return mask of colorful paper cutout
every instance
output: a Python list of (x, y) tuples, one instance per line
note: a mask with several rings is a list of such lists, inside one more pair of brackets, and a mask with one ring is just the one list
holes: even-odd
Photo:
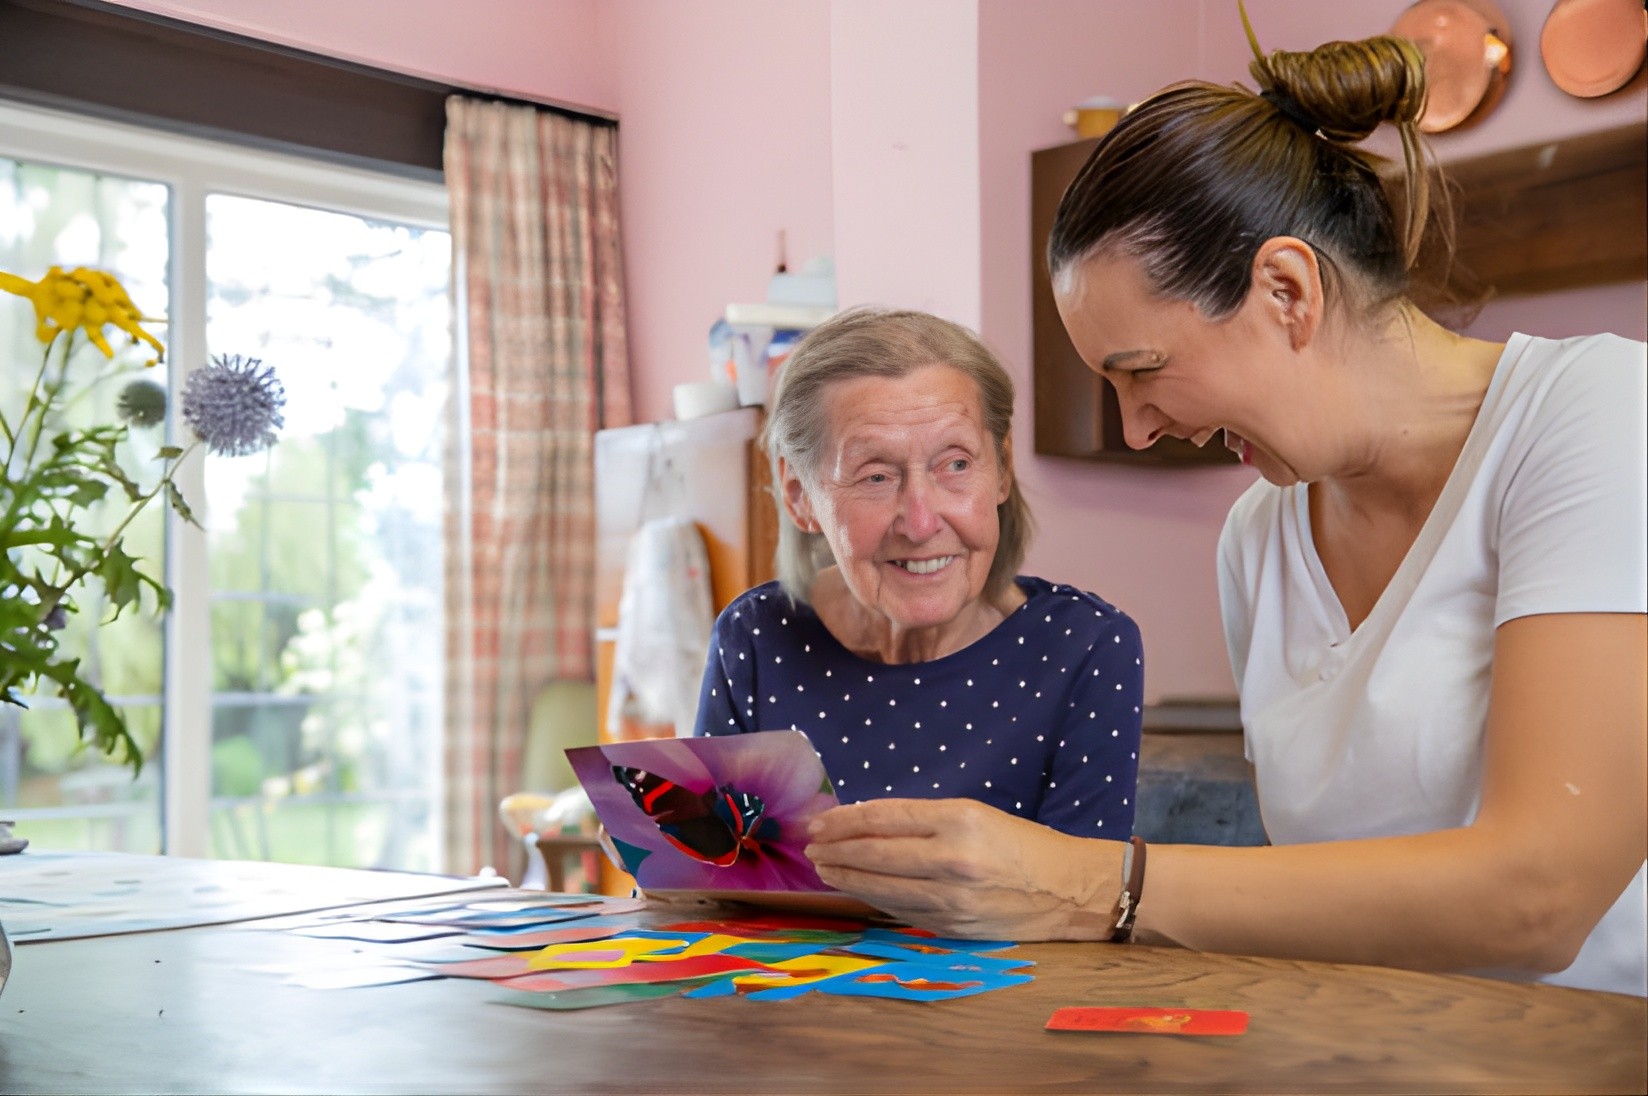
[(493, 930), (526, 929), (554, 924), (569, 923), (599, 916), (601, 912), (598, 908), (546, 908), (537, 911), (479, 910), (469, 908), (412, 916), (398, 915), (385, 919), (407, 924), (448, 927), (455, 930), (484, 928)]
[(804, 822), (838, 803), (815, 748), (801, 731), (772, 731), (722, 737), (650, 739), (568, 749), (565, 753), (630, 874), (644, 891), (796, 892), (832, 894), (803, 853), (807, 840)]
[(618, 935), (624, 928), (619, 924), (594, 924), (582, 922), (567, 927), (515, 933), (474, 932), (457, 939), (468, 947), (497, 951), (534, 951), (555, 944), (600, 940)]
[(1250, 1016), (1246, 1011), (1169, 1007), (1067, 1007), (1056, 1010), (1046, 1025), (1046, 1031), (1094, 1031), (1145, 1034), (1229, 1036), (1245, 1034)]
[(559, 991), (612, 985), (680, 981), (686, 979), (764, 969), (764, 965), (754, 961), (726, 955), (707, 955), (671, 962), (635, 963), (619, 968), (543, 972), (510, 979), (504, 986), (513, 990)]
[(530, 962), (532, 952), (524, 953), (511, 953), (461, 961), (440, 964), (436, 973), (444, 977), (470, 978), (488, 980), (502, 980), (524, 976), (533, 972)]
[(831, 995), (881, 997), (922, 1001), (945, 1000), (1031, 982), (1031, 976), (1003, 971), (968, 973), (946, 978), (940, 968), (928, 963), (888, 963), (857, 975), (835, 979), (812, 988)]
[(749, 993), (751, 1000), (780, 1000), (815, 991), (828, 995), (877, 997), (924, 1001), (942, 1000), (971, 995), (1032, 981), (1030, 976), (1001, 971), (950, 973), (931, 963), (881, 962), (867, 968), (817, 982)]
[(774, 964), (768, 969), (751, 974), (737, 975), (730, 979), (707, 986), (688, 995), (697, 997), (743, 995), (765, 999), (780, 999), (806, 992), (814, 985), (845, 975), (859, 973), (884, 965), (880, 960), (831, 952), (819, 952)]
[(817, 944), (802, 942), (787, 942), (754, 940), (731, 945), (725, 949), (725, 953), (755, 960), (767, 964), (778, 964), (817, 952), (819, 948)]
[(1010, 957), (989, 956), (972, 952), (953, 952), (931, 949), (915, 952), (893, 944), (868, 940), (844, 946), (842, 950), (859, 955), (892, 960), (902, 964), (917, 966), (925, 965), (958, 975), (970, 973), (996, 972), (1012, 970), (1034, 964), (1028, 960)]
[(870, 930), (870, 922), (859, 919), (810, 916), (801, 914), (765, 913), (734, 919), (673, 922), (665, 928), (671, 931), (723, 932), (748, 937), (779, 933), (815, 932), (833, 935), (856, 936), (867, 931), (884, 932), (880, 929)]
[(528, 957), (528, 964), (533, 970), (623, 967), (658, 952), (676, 952), (687, 945), (683, 940), (653, 939), (633, 937), (613, 937), (599, 941), (552, 945), (544, 948)]
[(705, 979), (691, 979), (674, 982), (634, 983), (561, 991), (531, 992), (512, 991), (490, 1000), (494, 1003), (549, 1010), (576, 1010), (680, 995), (687, 990), (704, 983)]
[(1004, 940), (991, 941), (956, 938), (941, 938), (929, 932), (908, 927), (892, 928), (868, 927), (861, 935), (865, 941), (889, 943), (902, 947), (913, 953), (930, 952), (968, 952), (973, 953), (998, 951), (1016, 947), (1015, 942)]
[[(1009, 954), (1012, 942), (947, 939), (914, 928), (877, 925), (862, 920), (775, 911), (713, 920), (685, 920), (649, 929), (638, 928), (631, 917), (599, 915), (614, 908), (607, 901), (544, 902), (520, 895), (493, 904), (470, 896), (438, 905), (404, 903), (390, 915), (368, 920), (320, 920), (290, 927), (295, 934), (379, 944), (381, 953), (364, 961), (359, 947), (335, 969), (276, 970), (295, 983), (317, 988), (345, 988), (449, 977), (492, 981), (508, 994), (498, 1001), (550, 1009), (575, 1009), (676, 995), (688, 997), (737, 996), (756, 1001), (779, 1001), (811, 993), (931, 1001), (967, 996), (1029, 981), (1032, 962)], [(472, 919), (485, 927), (461, 931)]]

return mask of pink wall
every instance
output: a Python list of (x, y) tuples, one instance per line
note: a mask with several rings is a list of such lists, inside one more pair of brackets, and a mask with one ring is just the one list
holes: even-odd
[(1642, 341), (1648, 340), (1648, 287), (1640, 283), (1622, 283), (1588, 289), (1572, 290), (1531, 297), (1491, 299), (1465, 331), (1472, 336), (1500, 342), (1515, 331), (1557, 338), (1603, 332), (1609, 332)]
[(776, 264), (778, 232), (785, 229), (791, 266), (832, 250), (832, 131), (830, 123), (830, 9), (826, 0), (716, 0), (712, 3), (661, 3), (654, 0), (608, 0), (599, 7), (620, 105), (620, 184), (633, 385), (637, 417), (641, 422), (671, 417), (674, 384), (707, 379), (707, 331), (728, 303), (763, 301)]
[(927, 310), (977, 330), (981, 319), (981, 279), (978, 56), (980, 28), (977, 0), (834, 0), (831, 6), (832, 42), (831, 91), (835, 178), (835, 241), (840, 305), (891, 304)]
[(343, 2), (336, 0), (112, 0), (124, 6), (340, 58), (481, 90), (616, 114), (616, 87), (603, 49), (599, 48), (598, 0), (435, 0), (393, 0), (387, 3)]

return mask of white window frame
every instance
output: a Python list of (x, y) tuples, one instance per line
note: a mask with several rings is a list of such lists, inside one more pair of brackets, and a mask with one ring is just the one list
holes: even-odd
[[(175, 385), (206, 359), (206, 309), (205, 200), (208, 193), (271, 200), (450, 232), (446, 190), (441, 184), (28, 106), (0, 100), (0, 156), (163, 183), (171, 188), (168, 351)], [(167, 649), (163, 695), (162, 831), (167, 855), (208, 856), (211, 789), (211, 681), (209, 585), (205, 531), (185, 523), (166, 507), (168, 556), (165, 579), (177, 596), (166, 623)], [(203, 461), (190, 461), (180, 471), (176, 481), (186, 498), (204, 500)], [(444, 848), (442, 811), (436, 810), (435, 849)], [(441, 773), (433, 774), (437, 797), (443, 794)]]

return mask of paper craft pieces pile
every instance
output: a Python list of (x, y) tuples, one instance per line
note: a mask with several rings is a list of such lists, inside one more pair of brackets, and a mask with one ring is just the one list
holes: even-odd
[(539, 895), (534, 899), (466, 900), (462, 905), (381, 913), (373, 920), (311, 925), (293, 932), (391, 945), (389, 958), (341, 970), (300, 972), (292, 979), (312, 987), (342, 987), (439, 978), (484, 979), (511, 993), (501, 1003), (553, 1009), (574, 1009), (670, 995), (692, 998), (736, 996), (762, 1001), (783, 1000), (810, 993), (931, 1001), (971, 995), (1030, 981), (1031, 961), (993, 954), (1014, 947), (1011, 942), (940, 939), (916, 929), (874, 927), (864, 921), (776, 914), (722, 920), (684, 921), (642, 930), (629, 917), (642, 903), (589, 896)]

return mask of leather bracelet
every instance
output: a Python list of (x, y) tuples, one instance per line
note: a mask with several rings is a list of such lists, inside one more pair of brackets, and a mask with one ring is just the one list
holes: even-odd
[(1125, 881), (1118, 902), (1119, 915), (1110, 937), (1110, 942), (1125, 943), (1131, 939), (1144, 884), (1146, 857), (1146, 842), (1136, 835), (1131, 837), (1125, 853), (1122, 871)]

